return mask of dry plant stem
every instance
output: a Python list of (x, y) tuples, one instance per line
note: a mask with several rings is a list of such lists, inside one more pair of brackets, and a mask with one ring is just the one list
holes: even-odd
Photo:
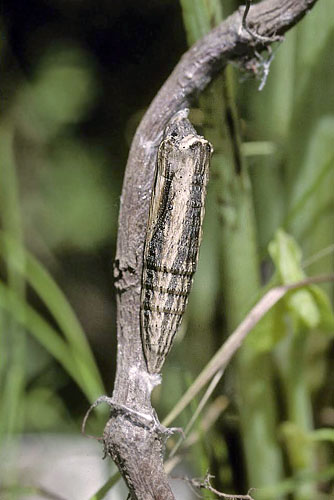
[(183, 458), (185, 454), (195, 443), (199, 442), (203, 435), (207, 433), (214, 425), (223, 412), (225, 411), (229, 404), (228, 398), (222, 395), (220, 395), (209, 405), (203, 415), (200, 425), (200, 431), (194, 430), (190, 433), (182, 443), (182, 448), (181, 453), (177, 454), (173, 453), (177, 445), (179, 447), (178, 442), (172, 450), (168, 458), (165, 462), (164, 467), (167, 474), (169, 474)]
[(179, 448), (187, 435), (200, 414), (207, 403), (213, 392), (215, 388), (218, 384), (225, 370), (219, 370), (213, 378), (209, 386), (192, 416), (186, 427), (184, 431), (184, 436), (185, 437), (181, 436), (176, 444), (169, 454), (168, 458), (172, 458), (176, 453)]
[(193, 478), (195, 479), (184, 478), (187, 482), (195, 488), (200, 489), (204, 489), (209, 491), (215, 494), (219, 498), (223, 498), (227, 500), (254, 500), (249, 493), (245, 495), (238, 495), (222, 493), (217, 490), (212, 486), (210, 481), (214, 476), (207, 474), (204, 479), (199, 479)]
[[(158, 423), (150, 402), (151, 390), (158, 380), (148, 374), (140, 340), (140, 292), (145, 234), (158, 145), (167, 122), (178, 110), (187, 107), (229, 61), (235, 61), (246, 67), (248, 62), (254, 58), (254, 51), (259, 50), (270, 43), (253, 36), (242, 27), (244, 7), (242, 7), (187, 51), (152, 103), (138, 128), (132, 143), (125, 174), (121, 202), (115, 272), (118, 305), (117, 322), (118, 339), (117, 370), (112, 402), (118, 408), (126, 407), (126, 411), (113, 411), (104, 432), (105, 451), (114, 459), (128, 485), (133, 499), (174, 499), (163, 470), (162, 455), (165, 439), (168, 434)], [(251, 7), (247, 17), (247, 25), (260, 36), (272, 40), (273, 36), (282, 35), (299, 21), (315, 4), (317, 0), (266, 0)]]

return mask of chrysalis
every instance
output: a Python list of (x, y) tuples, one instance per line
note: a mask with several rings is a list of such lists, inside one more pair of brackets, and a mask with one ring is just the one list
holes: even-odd
[(187, 302), (197, 264), (204, 212), (204, 203), (209, 172), (209, 164), (212, 151), (212, 145), (202, 137), (198, 135), (187, 118), (189, 110), (182, 110), (175, 114), (166, 127), (164, 138), (158, 149), (156, 176), (151, 201), (144, 252), (141, 299), (141, 337), (149, 373), (159, 373), (170, 349), (175, 335), (180, 325)]

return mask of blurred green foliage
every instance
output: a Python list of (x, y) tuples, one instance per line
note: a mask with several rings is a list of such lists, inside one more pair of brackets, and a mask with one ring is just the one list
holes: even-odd
[[(95, 6), (93, 2), (37, 2), (21, 11), (16, 2), (5, 2), (0, 26), (5, 35), (0, 50), (2, 105), (0, 120), (0, 440), (4, 448), (29, 432), (78, 432), (87, 404), (103, 393), (111, 393), (116, 358), (115, 299), (112, 290), (112, 260), (115, 250), (119, 199), (129, 137), (144, 110), (187, 47), (241, 4), (236, 1), (190, 0), (116, 1)], [(268, 81), (261, 93), (255, 79), (243, 79), (236, 68), (230, 68), (208, 90), (192, 110), (193, 124), (213, 142), (215, 148), (199, 266), (182, 331), (165, 367), (163, 384), (152, 396), (162, 420), (257, 299), (272, 285), (290, 283), (311, 275), (332, 273), (334, 244), (334, 112), (333, 87), (334, 3), (324, 0), (275, 48)], [(291, 292), (260, 321), (248, 338), (242, 352), (215, 391), (212, 401), (195, 426), (196, 438), (184, 457), (192, 475), (204, 475), (207, 468), (216, 475), (215, 488), (243, 493), (253, 486), (255, 499), (321, 500), (333, 496), (333, 448), (334, 405), (333, 364), (333, 286), (329, 284)], [(230, 400), (223, 417), (215, 404), (223, 392)], [(199, 402), (182, 413), (178, 423), (185, 427)], [(102, 431), (102, 413), (90, 424), (96, 435)], [(238, 130), (234, 138), (225, 118), (229, 110)], [(234, 144), (241, 158), (242, 176), (236, 176)], [(94, 497), (102, 499), (115, 482), (114, 476)], [(17, 481), (14, 459), (9, 484)]]

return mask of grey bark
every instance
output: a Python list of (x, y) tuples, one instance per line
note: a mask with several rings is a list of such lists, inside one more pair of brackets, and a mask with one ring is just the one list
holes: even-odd
[(261, 50), (296, 24), (313, 6), (317, 0), (265, 0), (251, 7), (247, 19), (248, 27), (264, 38), (255, 38), (242, 25), (244, 6), (239, 9), (186, 52), (149, 107), (135, 134), (130, 151), (125, 174), (121, 201), (115, 271), (118, 310), (117, 317), (118, 345), (117, 370), (113, 395), (107, 402), (112, 406), (111, 415), (104, 432), (105, 452), (114, 459), (129, 488), (132, 500), (166, 500), (174, 498), (163, 470), (163, 455), (165, 440), (171, 432), (161, 426), (151, 405), (150, 397), (152, 389), (160, 380), (148, 373), (142, 349), (140, 334), (140, 296), (144, 243), (157, 151), (166, 124), (177, 111), (189, 106), (193, 100), (230, 61), (235, 61), (246, 69), (255, 58), (254, 51)]

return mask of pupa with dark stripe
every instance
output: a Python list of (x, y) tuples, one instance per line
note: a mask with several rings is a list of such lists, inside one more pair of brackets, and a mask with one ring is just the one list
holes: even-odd
[(208, 141), (198, 135), (188, 119), (188, 110), (181, 110), (173, 116), (166, 128), (163, 140), (159, 146), (155, 179), (151, 200), (144, 252), (141, 299), (141, 333), (144, 352), (149, 372), (154, 374), (160, 372), (181, 322), (191, 288), (193, 275), (196, 269), (201, 238), (204, 207), (212, 146)]

